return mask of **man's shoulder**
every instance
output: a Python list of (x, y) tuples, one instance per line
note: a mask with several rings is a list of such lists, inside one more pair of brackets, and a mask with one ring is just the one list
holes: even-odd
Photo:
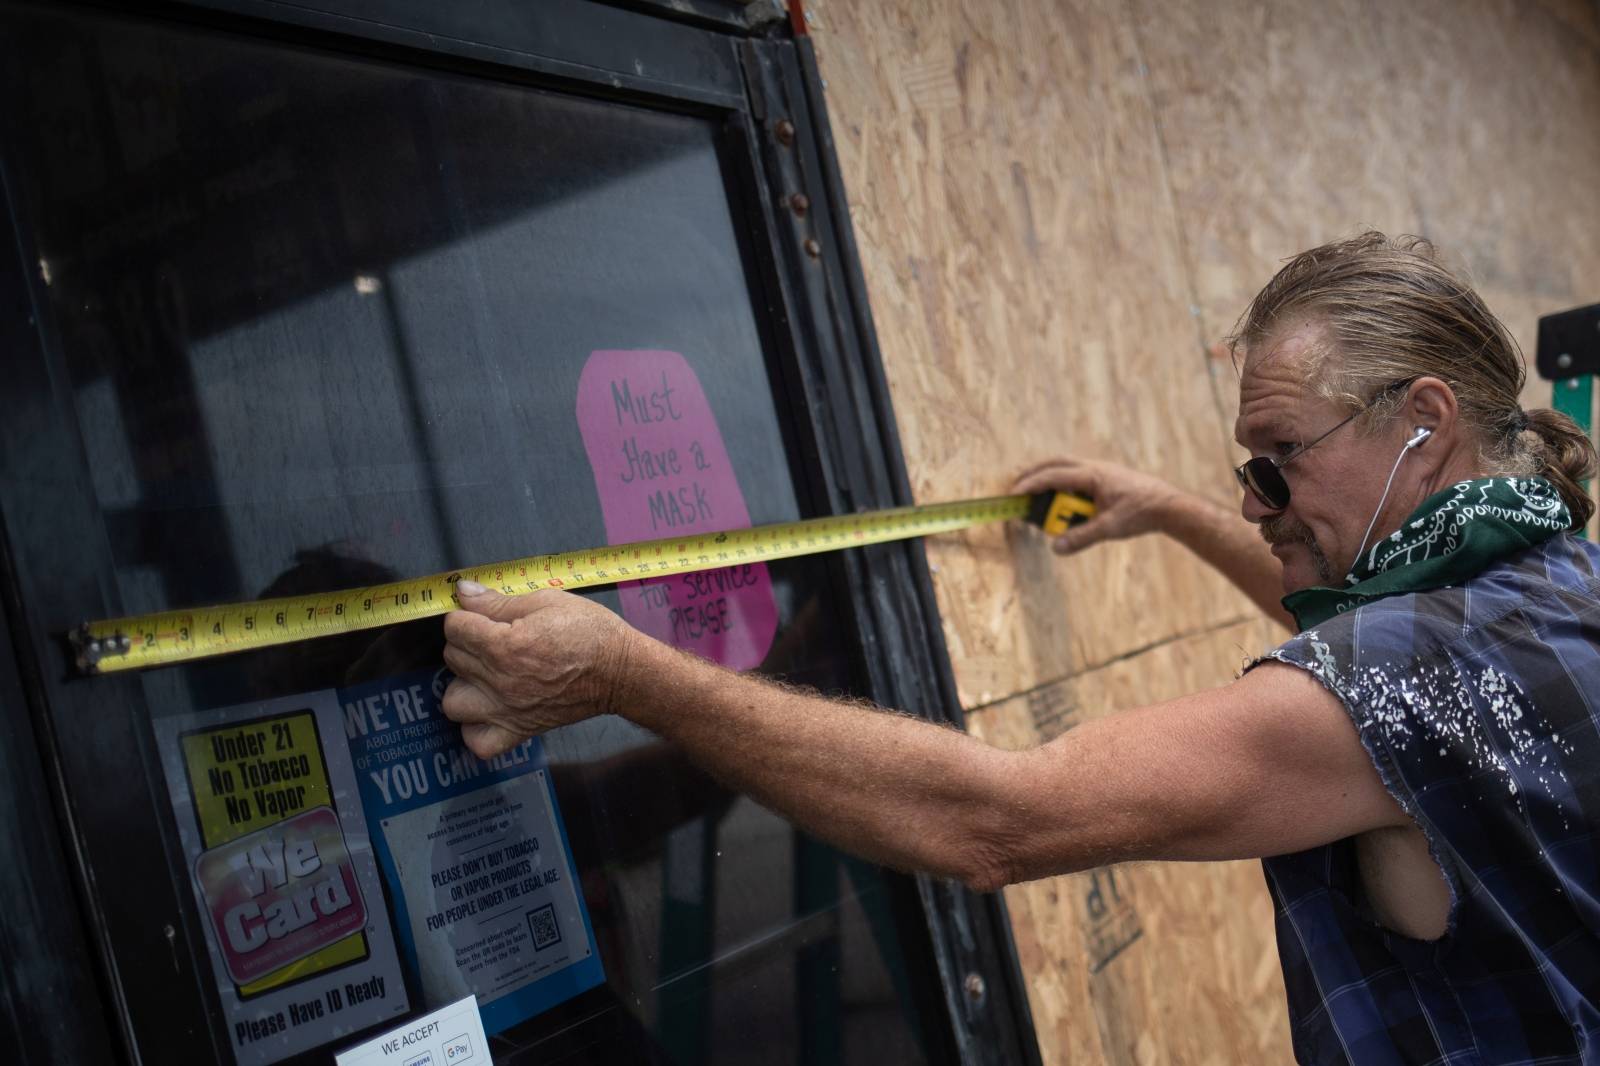
[(1576, 613), (1591, 614), (1600, 622), (1600, 547), (1572, 535), (1562, 535), (1498, 561), (1462, 584), (1391, 596), (1359, 604), (1285, 641), (1271, 657), (1297, 659), (1332, 656), (1354, 668), (1439, 656), (1512, 619), (1517, 625), (1541, 631), (1556, 619), (1569, 619)]
[(1390, 596), (1356, 605), (1288, 638), (1266, 657), (1335, 676), (1346, 676), (1364, 669), (1379, 668), (1435, 655), (1466, 635), (1472, 608), (1468, 586), (1455, 586)]

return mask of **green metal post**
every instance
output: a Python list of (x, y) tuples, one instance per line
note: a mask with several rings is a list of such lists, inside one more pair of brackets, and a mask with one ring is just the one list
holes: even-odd
[[(1581, 375), (1554, 383), (1552, 408), (1570, 416), (1586, 434), (1593, 435), (1594, 375)], [(1586, 481), (1584, 487), (1587, 492), (1589, 486)]]

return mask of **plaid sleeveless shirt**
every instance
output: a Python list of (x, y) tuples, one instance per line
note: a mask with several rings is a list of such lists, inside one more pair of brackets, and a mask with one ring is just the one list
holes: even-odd
[(1343, 703), (1387, 789), (1421, 828), (1450, 885), (1452, 901), (1447, 933), (1438, 941), (1418, 941), (1380, 927), (1365, 900), (1353, 839), (1265, 861), (1297, 1059), (1310, 1064), (1513, 1064), (1600, 1063), (1600, 607), (1600, 548), (1565, 533), (1497, 563), (1463, 585), (1368, 603), (1300, 634), (1264, 657), (1308, 670)]

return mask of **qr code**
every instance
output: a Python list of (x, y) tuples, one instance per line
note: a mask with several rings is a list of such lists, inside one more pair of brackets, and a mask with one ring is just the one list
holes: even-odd
[(553, 904), (546, 904), (527, 913), (527, 915), (533, 937), (535, 950), (541, 950), (561, 941), (561, 932), (554, 914)]

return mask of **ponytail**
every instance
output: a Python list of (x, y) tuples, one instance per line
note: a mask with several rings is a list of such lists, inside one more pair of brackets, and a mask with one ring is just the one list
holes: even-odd
[(1586, 526), (1595, 510), (1595, 504), (1581, 483), (1596, 475), (1597, 457), (1595, 445), (1570, 416), (1548, 409), (1527, 411), (1527, 435), (1536, 435), (1537, 442), (1532, 449), (1538, 475), (1553, 484), (1573, 516), (1572, 530), (1581, 530)]

